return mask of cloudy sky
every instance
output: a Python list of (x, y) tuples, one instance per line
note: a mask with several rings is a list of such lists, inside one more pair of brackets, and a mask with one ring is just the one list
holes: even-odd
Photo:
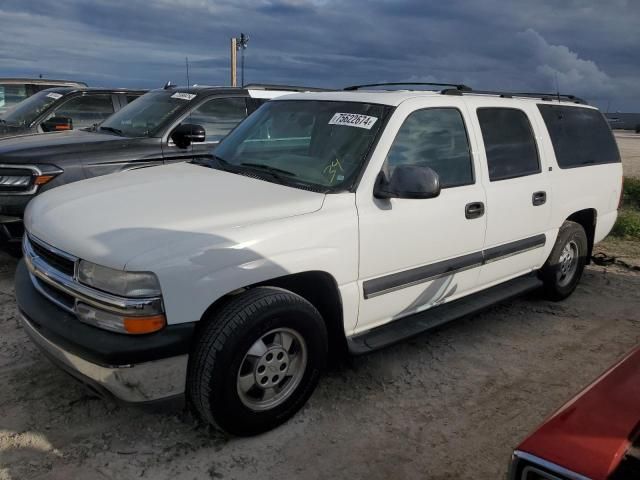
[(145, 87), (162, 86), (167, 80), (185, 84), (185, 56), (190, 59), (192, 84), (229, 84), (229, 38), (242, 32), (250, 34), (245, 73), (246, 82), (282, 83), (332, 87), (380, 81), (435, 81), (462, 82), (476, 88), (524, 91), (555, 91), (556, 78), (561, 92), (581, 95), (604, 110), (640, 112), (640, 0), (361, 0), (33, 0), (1, 0), (0, 5), (0, 76), (44, 76), (86, 80), (90, 85)]

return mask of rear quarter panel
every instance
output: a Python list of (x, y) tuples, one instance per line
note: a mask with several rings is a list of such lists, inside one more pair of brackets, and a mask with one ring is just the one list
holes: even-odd
[(550, 189), (549, 195), (552, 206), (550, 229), (547, 235), (551, 247), (555, 241), (558, 230), (565, 220), (574, 213), (586, 209), (595, 209), (597, 216), (594, 243), (601, 241), (611, 230), (617, 218), (617, 209), (622, 187), (622, 163), (615, 163), (591, 165), (571, 168), (560, 168), (556, 158), (552, 142), (541, 114), (536, 109), (531, 118), (538, 124), (539, 128), (545, 135), (538, 139), (539, 147), (546, 159)]

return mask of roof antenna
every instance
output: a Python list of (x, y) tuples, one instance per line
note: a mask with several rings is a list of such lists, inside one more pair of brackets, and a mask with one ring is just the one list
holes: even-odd
[(185, 57), (186, 69), (187, 88), (188, 89), (190, 88), (189, 69), (189, 64), (188, 57)]
[(557, 99), (560, 104), (561, 99), (560, 101), (559, 85), (558, 82), (557, 72), (558, 71), (554, 72), (554, 76), (556, 85), (556, 89)]

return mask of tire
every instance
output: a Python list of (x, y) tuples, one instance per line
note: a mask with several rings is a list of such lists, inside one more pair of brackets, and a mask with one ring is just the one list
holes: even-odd
[(202, 420), (215, 425), (229, 433), (241, 436), (253, 435), (275, 428), (293, 416), (306, 402), (313, 392), (326, 365), (328, 344), (326, 325), (316, 308), (305, 299), (287, 290), (271, 287), (257, 287), (231, 298), (220, 310), (209, 318), (200, 332), (191, 356), (187, 381), (188, 400)]
[(546, 293), (551, 300), (558, 301), (565, 299), (574, 291), (581, 278), (587, 258), (588, 242), (584, 227), (572, 221), (565, 221), (559, 231), (557, 239), (549, 257), (540, 272)]

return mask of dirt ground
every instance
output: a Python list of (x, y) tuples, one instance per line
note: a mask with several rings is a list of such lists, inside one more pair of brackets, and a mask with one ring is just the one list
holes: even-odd
[[(133, 479), (173, 480), (210, 479), (388, 479), (415, 478), (436, 480), (504, 478), (511, 451), (519, 441), (548, 415), (639, 342), (640, 325), (640, 272), (621, 266), (589, 266), (575, 294), (563, 303), (551, 303), (534, 294), (495, 306), (480, 315), (454, 322), (414, 339), (336, 367), (328, 373), (306, 407), (287, 424), (267, 434), (247, 439), (230, 438), (201, 426), (185, 414), (156, 414), (116, 406), (90, 396), (80, 385), (50, 364), (31, 344), (17, 323), (12, 279), (16, 261), (0, 254), (0, 480)], [(640, 136), (617, 135), (625, 157), (625, 173), (640, 172)], [(607, 241), (600, 249), (633, 265), (640, 265), (640, 247), (624, 241)]]
[(352, 361), (329, 372), (307, 406), (286, 425), (258, 437), (246, 439), (228, 438), (198, 425), (184, 414), (155, 414), (115, 406), (88, 395), (84, 389), (41, 356), (17, 324), (12, 289), (13, 260), (1, 258), (0, 279), (0, 479), (254, 479), (325, 478), (378, 479), (416, 478), (429, 479), (503, 479), (512, 448), (551, 412), (639, 342), (640, 329), (640, 273), (617, 267), (589, 267), (576, 293), (563, 303), (551, 303), (534, 294), (494, 307), (481, 315), (458, 321), (407, 342)]

